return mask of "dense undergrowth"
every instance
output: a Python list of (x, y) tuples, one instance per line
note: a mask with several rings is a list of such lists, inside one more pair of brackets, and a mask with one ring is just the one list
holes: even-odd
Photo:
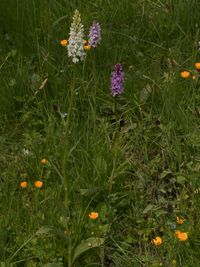
[[(200, 225), (199, 221), (200, 205), (200, 138), (199, 131), (200, 99), (199, 74), (194, 64), (200, 60), (199, 49), (199, 2), (186, 0), (167, 1), (148, 0), (122, 1), (96, 0), (92, 2), (69, 0), (29, 0), (0, 0), (0, 94), (0, 219), (0, 266), (54, 267), (63, 266), (103, 266), (107, 267), (158, 266), (185, 266), (198, 267), (200, 260)], [(86, 61), (74, 65), (68, 56), (66, 47), (60, 46), (60, 40), (69, 38), (69, 30), (75, 8), (80, 11), (85, 30), (86, 37), (93, 20), (100, 22), (103, 37), (97, 48), (88, 51)], [(121, 63), (125, 76), (124, 93), (116, 97), (110, 95), (110, 77), (116, 63)], [(188, 79), (181, 78), (180, 72), (186, 69), (192, 73)], [(71, 96), (73, 94), (73, 105), (69, 116)]]

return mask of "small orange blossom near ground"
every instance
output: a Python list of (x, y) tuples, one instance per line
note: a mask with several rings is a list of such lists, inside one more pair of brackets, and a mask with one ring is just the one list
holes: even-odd
[(64, 39), (60, 41), (61, 46), (66, 47), (68, 44), (68, 40)]
[(175, 233), (175, 234), (180, 241), (186, 241), (188, 238), (188, 233), (186, 232), (181, 232), (180, 230), (176, 230)]
[(92, 212), (88, 215), (90, 219), (95, 220), (99, 217), (99, 216), (98, 212)]
[(21, 187), (23, 188), (27, 188), (28, 184), (26, 181), (22, 181), (20, 184)]
[(47, 162), (47, 159), (43, 158), (41, 161), (41, 162), (44, 166)]
[(186, 79), (190, 77), (190, 72), (188, 71), (182, 71), (180, 74), (182, 78)]
[(151, 240), (151, 243), (156, 246), (160, 246), (163, 242), (161, 237), (157, 236), (155, 238)]
[(43, 186), (43, 182), (38, 180), (39, 181), (35, 181), (35, 183), (34, 183), (36, 188), (41, 188)]
[(199, 72), (200, 70), (200, 62), (196, 62), (198, 63), (195, 63), (195, 67)]
[(176, 220), (177, 224), (181, 225), (182, 224), (184, 223), (185, 219), (180, 218), (177, 216)]

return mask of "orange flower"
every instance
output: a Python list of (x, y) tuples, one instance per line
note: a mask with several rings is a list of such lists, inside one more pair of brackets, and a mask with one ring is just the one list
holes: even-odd
[(27, 188), (28, 183), (26, 181), (22, 181), (20, 184), (21, 187), (23, 188)]
[(90, 45), (84, 45), (84, 50), (88, 51), (92, 48), (91, 47)]
[(175, 234), (180, 241), (186, 241), (188, 238), (188, 233), (186, 232), (181, 232), (180, 230), (176, 230), (175, 233)]
[(200, 71), (200, 62), (196, 62), (198, 63), (195, 63), (195, 66), (198, 71)]
[(161, 237), (158, 236), (156, 237), (153, 239), (152, 239), (151, 243), (156, 246), (158, 246), (162, 244), (162, 242), (163, 242)]
[(177, 216), (176, 220), (177, 224), (181, 225), (182, 224), (184, 223), (185, 219), (180, 218)]
[(41, 162), (44, 166), (47, 162), (47, 159), (43, 158), (41, 161)]
[(39, 181), (35, 181), (35, 187), (37, 188), (41, 188), (43, 186), (43, 182), (38, 180)]
[(196, 78), (195, 74), (194, 76), (193, 74), (192, 79), (195, 80)]
[(99, 217), (99, 216), (98, 212), (92, 212), (88, 215), (90, 219), (95, 220)]
[(186, 79), (190, 77), (190, 72), (188, 71), (182, 71), (180, 74), (182, 78)]
[(151, 240), (151, 243), (156, 246), (160, 246), (162, 243), (163, 242), (161, 237), (160, 236), (156, 236), (155, 238)]
[(66, 47), (68, 44), (68, 40), (64, 39), (60, 41), (61, 46)]

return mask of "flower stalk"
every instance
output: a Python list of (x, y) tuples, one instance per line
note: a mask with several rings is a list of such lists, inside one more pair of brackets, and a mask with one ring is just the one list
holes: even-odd
[(72, 85), (70, 89), (69, 105), (68, 107), (66, 123), (64, 125), (64, 144), (65, 142), (64, 151), (62, 164), (62, 168), (64, 183), (64, 204), (67, 210), (69, 210), (69, 177), (67, 169), (69, 160), (70, 152), (69, 142), (70, 132), (70, 123), (71, 115), (73, 107), (75, 92), (75, 66), (74, 64), (73, 72), (73, 76)]

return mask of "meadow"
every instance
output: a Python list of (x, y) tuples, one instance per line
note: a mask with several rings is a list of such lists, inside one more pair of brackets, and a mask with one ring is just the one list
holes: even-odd
[[(200, 129), (200, 0), (96, 0), (92, 1), (70, 0), (0, 0), (0, 175), (0, 267), (160, 267), (200, 267)], [(70, 31), (74, 15), (78, 10), (84, 29), (83, 45), (78, 46), (85, 55), (75, 63), (73, 56), (69, 56), (70, 42)], [(91, 46), (88, 34), (94, 21), (99, 23), (101, 38), (95, 48)], [(120, 93), (113, 91), (113, 84), (119, 82)]]

